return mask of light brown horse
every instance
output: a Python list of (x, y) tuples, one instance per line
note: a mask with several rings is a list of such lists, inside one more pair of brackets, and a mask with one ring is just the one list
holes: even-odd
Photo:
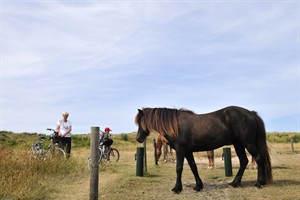
[(174, 161), (175, 161), (175, 159), (173, 155), (173, 152), (171, 148), (169, 148), (169, 144), (168, 142), (163, 136), (159, 135), (157, 139), (156, 146), (156, 161), (158, 161), (159, 160), (162, 153), (162, 146), (164, 150), (164, 160), (166, 163), (169, 158), (169, 154), (171, 156), (171, 160)]
[[(173, 155), (172, 149), (169, 150), (169, 142), (161, 135), (159, 135), (157, 139), (156, 146), (156, 158), (157, 162), (159, 160), (162, 153), (162, 146), (164, 150), (164, 161), (167, 162), (169, 156), (168, 155), (170, 154), (172, 162), (173, 161), (175, 161), (175, 159)], [(214, 152), (212, 149), (211, 151), (207, 151), (207, 157), (209, 162), (208, 163), (208, 169), (214, 169)]]

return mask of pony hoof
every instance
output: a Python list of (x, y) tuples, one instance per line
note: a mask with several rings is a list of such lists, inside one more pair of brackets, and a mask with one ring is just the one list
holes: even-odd
[(232, 182), (230, 183), (229, 184), (229, 185), (235, 188), (240, 186), (242, 184), (238, 183)]
[(204, 188), (202, 187), (196, 186), (192, 189), (196, 191), (197, 191), (197, 192), (202, 190)]
[(175, 186), (172, 190), (174, 193), (178, 194), (182, 191), (182, 187), (181, 189), (177, 189)]
[(260, 183), (256, 183), (255, 186), (256, 187), (259, 189), (262, 189), (262, 185)]
[(228, 184), (232, 187), (236, 187), (236, 185), (232, 183), (230, 183)]

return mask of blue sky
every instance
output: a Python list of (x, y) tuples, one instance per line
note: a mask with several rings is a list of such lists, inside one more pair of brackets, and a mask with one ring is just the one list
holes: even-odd
[(17, 1), (1, 0), (1, 130), (20, 132), (33, 132), (44, 133), (46, 128), (53, 127), (63, 111), (69, 111), (74, 133), (89, 133), (92, 126), (99, 126), (103, 130), (107, 125), (116, 133), (129, 133), (137, 130), (134, 120), (138, 108), (153, 107), (186, 108), (198, 113), (211, 112), (230, 105), (240, 106), (257, 111), (264, 120), (267, 131), (286, 131), (299, 132), (299, 1), (276, 0), (272, 1), (158, 1), (71, 1), (37, 0)]

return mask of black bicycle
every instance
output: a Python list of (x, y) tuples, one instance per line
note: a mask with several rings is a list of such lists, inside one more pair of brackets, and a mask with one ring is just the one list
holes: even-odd
[(61, 159), (66, 158), (66, 154), (63, 149), (61, 149), (58, 145), (60, 138), (60, 136), (58, 136), (58, 132), (57, 132), (53, 129), (49, 128), (46, 130), (54, 132), (49, 136), (49, 140), (52, 140), (46, 148), (44, 146), (44, 142), (46, 139), (46, 137), (39, 137), (40, 141), (38, 142), (34, 142), (31, 147), (30, 152), (30, 158), (35, 159), (44, 160), (57, 159)]

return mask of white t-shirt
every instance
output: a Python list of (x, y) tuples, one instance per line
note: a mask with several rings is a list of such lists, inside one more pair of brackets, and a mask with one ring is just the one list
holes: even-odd
[[(70, 120), (67, 120), (67, 122), (62, 121), (64, 120), (59, 120), (57, 123), (58, 126), (59, 124), (60, 128), (60, 133), (65, 134), (68, 130), (71, 125), (72, 127), (72, 125)], [(63, 137), (71, 137), (71, 133), (68, 133), (68, 134)]]

